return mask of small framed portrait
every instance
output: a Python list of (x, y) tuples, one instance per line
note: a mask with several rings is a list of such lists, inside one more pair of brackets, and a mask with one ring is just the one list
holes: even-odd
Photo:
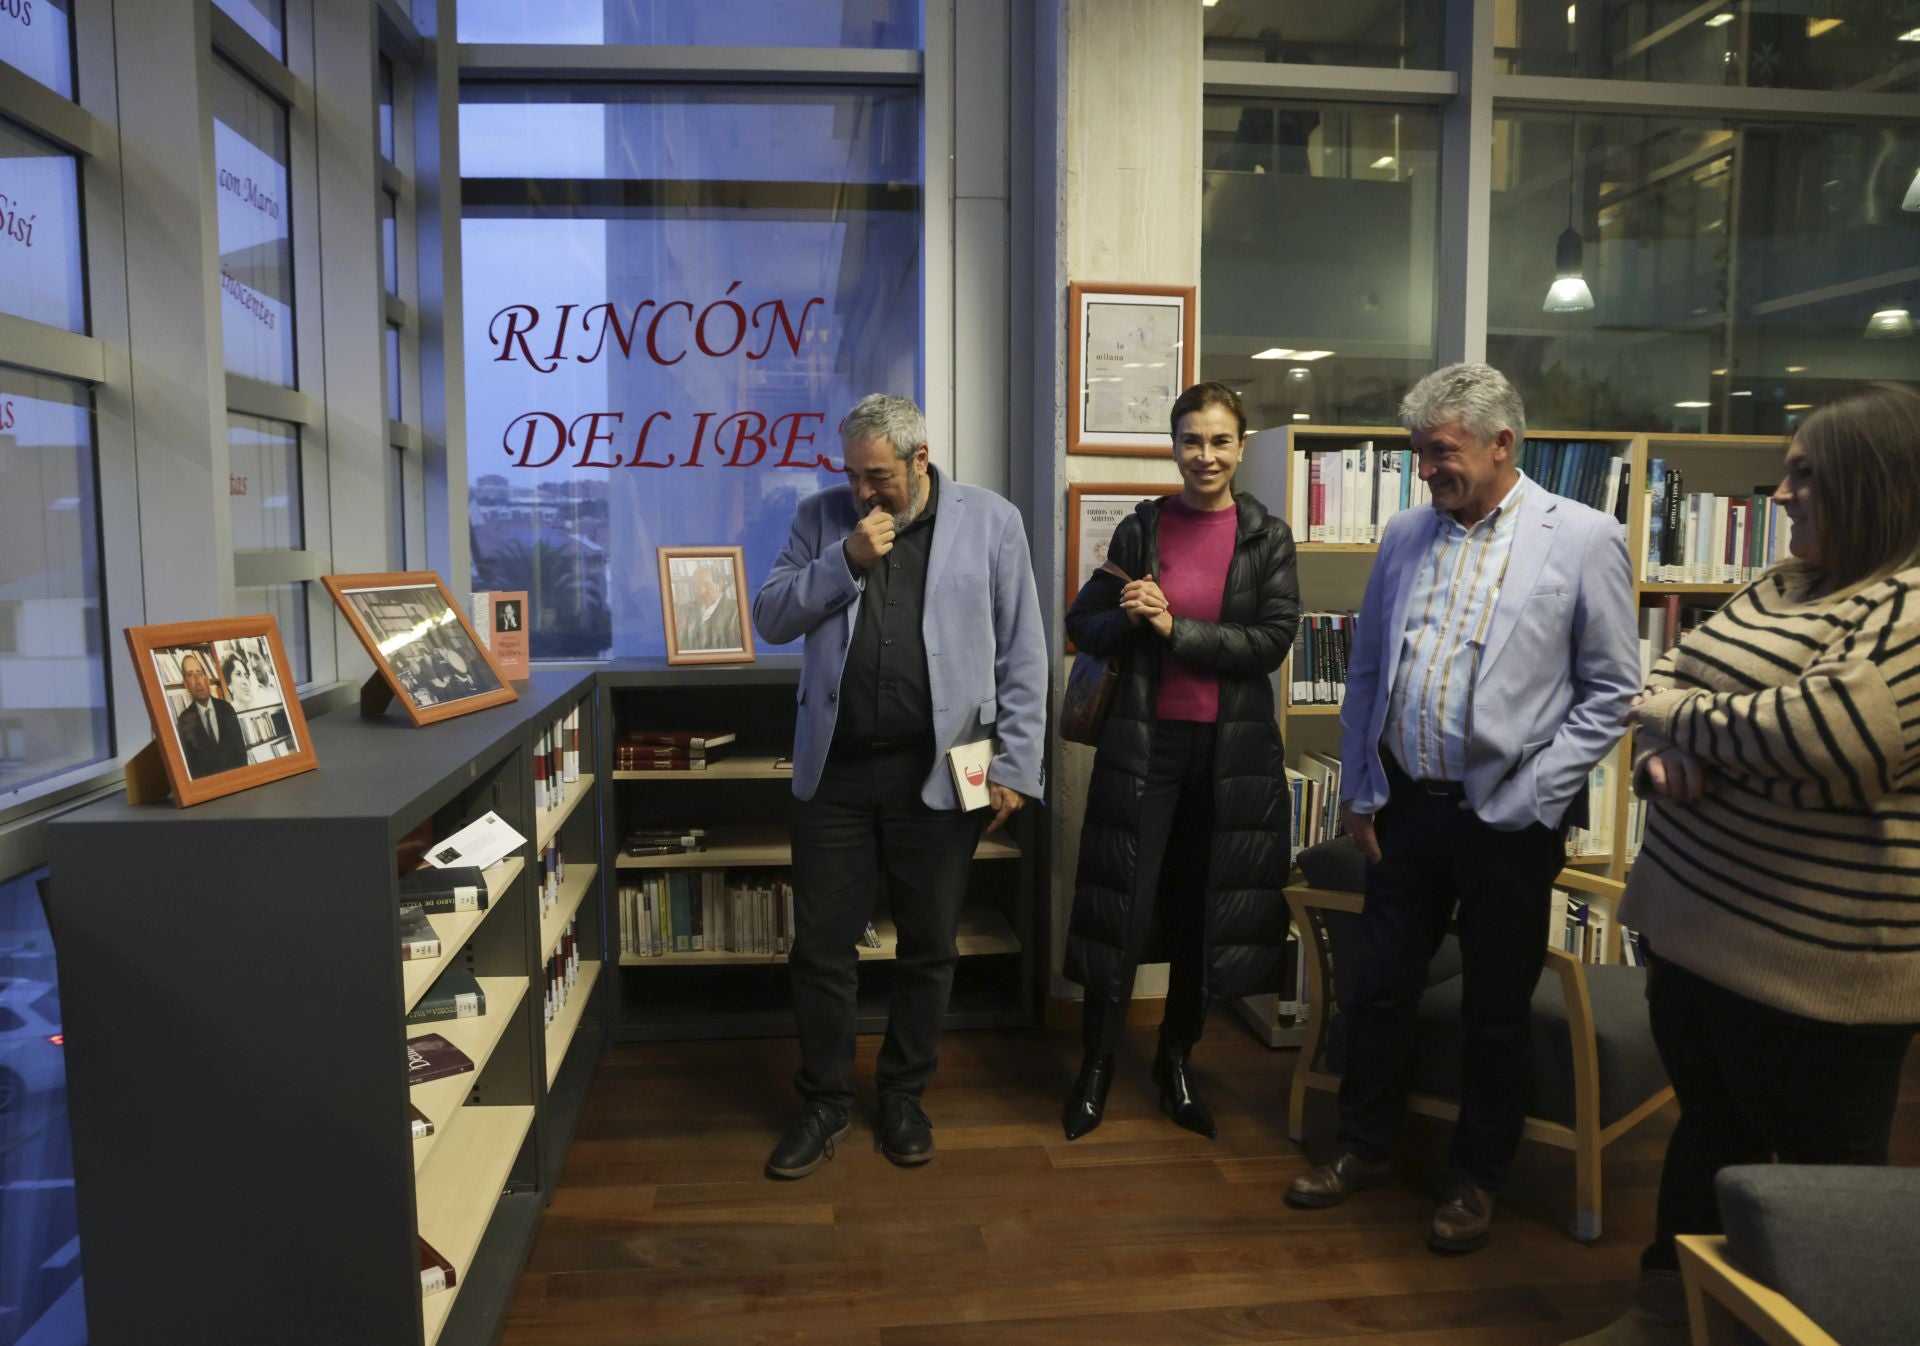
[(1179, 484), (1135, 483), (1075, 483), (1068, 486), (1066, 603), (1069, 607), (1086, 581), (1107, 560), (1107, 549), (1115, 528), (1144, 501), (1180, 492)]
[(1194, 381), (1195, 287), (1073, 283), (1069, 295), (1069, 399), (1067, 411), (1067, 452), (1140, 457), (1171, 456), (1170, 413), (1179, 394)]
[(323, 581), (393, 693), (416, 725), (424, 725), (516, 700), (517, 694), (438, 576), (433, 571), (324, 576)]
[(128, 628), (126, 633), (135, 670), (153, 723), (155, 743), (176, 803), (184, 807), (314, 769), (318, 764), (274, 617), (263, 614), (208, 621)]
[(755, 656), (747, 599), (742, 547), (657, 547), (668, 663), (675, 664), (752, 663)]

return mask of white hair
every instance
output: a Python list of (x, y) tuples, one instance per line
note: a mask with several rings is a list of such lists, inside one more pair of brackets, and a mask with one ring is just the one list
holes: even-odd
[(886, 438), (898, 459), (907, 460), (928, 443), (928, 435), (925, 417), (912, 399), (899, 395), (875, 393), (862, 398), (841, 422), (840, 431), (843, 444), (857, 444), (875, 437)]
[(1511, 429), (1517, 446), (1525, 440), (1525, 414), (1522, 400), (1507, 378), (1498, 370), (1486, 364), (1458, 363), (1436, 370), (1418, 381), (1406, 395), (1399, 409), (1400, 422), (1410, 430), (1429, 431), (1456, 419), (1483, 444), (1495, 438), (1502, 429)]

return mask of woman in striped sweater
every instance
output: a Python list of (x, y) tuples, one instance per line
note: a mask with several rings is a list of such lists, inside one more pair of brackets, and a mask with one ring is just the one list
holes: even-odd
[(1658, 663), (1634, 709), (1636, 790), (1652, 799), (1644, 847), (1632, 870), (1619, 918), (1642, 933), (1649, 950), (1651, 1027), (1681, 1111), (1662, 1169), (1655, 1239), (1645, 1252), (1634, 1310), (1576, 1346), (1643, 1346), (1688, 1340), (1674, 1235), (1720, 1231), (1713, 1181), (1720, 1167), (1744, 1163), (1885, 1164), (1902, 1063), (1920, 1016), (1920, 392), (1874, 384), (1810, 416), (1793, 441), (1775, 498), (1792, 522), (1791, 559), (1739, 593)]

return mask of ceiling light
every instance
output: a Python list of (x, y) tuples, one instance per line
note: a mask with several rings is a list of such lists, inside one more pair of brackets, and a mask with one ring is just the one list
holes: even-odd
[(1383, 155), (1373, 161), (1370, 167), (1374, 169), (1385, 169), (1393, 167), (1397, 161), (1393, 155)]
[(1201, 0), (1203, 7), (1211, 8), (1217, 6), (1220, 0)]
[(1806, 19), (1806, 34), (1809, 39), (1817, 38), (1842, 25), (1843, 20), (1835, 18), (1810, 18)]
[(1556, 247), (1556, 277), (1543, 304), (1543, 312), (1570, 313), (1590, 310), (1595, 306), (1592, 293), (1582, 273), (1583, 247), (1579, 234), (1570, 226), (1561, 234)]
[(1788, 365), (1784, 367), (1786, 372), (1790, 374), (1794, 374), (1806, 372), (1807, 367), (1803, 365)]
[(1310, 419), (1310, 413), (1306, 412), (1293, 412), (1292, 419), (1298, 421), (1302, 421)]
[(1254, 354), (1251, 358), (1258, 360), (1276, 360), (1290, 357), (1295, 353), (1289, 348), (1273, 347)]
[(1904, 307), (1891, 306), (1874, 311), (1862, 335), (1869, 339), (1900, 339), (1912, 337), (1914, 330), (1910, 312)]
[(1916, 169), (1915, 175), (1908, 187), (1902, 202), (1903, 210), (1911, 212), (1920, 212), (1920, 169)]
[(1707, 409), (1711, 404), (1705, 401), (1687, 400), (1674, 403), (1676, 409), (1694, 410), (1699, 409)]
[(1569, 25), (1573, 25), (1576, 21), (1577, 5), (1571, 4), (1567, 6), (1566, 15), (1566, 21)]
[(1715, 28), (1725, 26), (1733, 21), (1734, 15), (1730, 12), (1722, 11), (1711, 16), (1704, 21), (1705, 26)]
[(1896, 40), (1908, 42), (1913, 42), (1920, 43), (1920, 26), (1896, 36)]
[(1716, 377), (1726, 376), (1727, 372), (1725, 368), (1712, 369), (1711, 374)]
[(1300, 350), (1292, 352), (1291, 358), (1303, 361), (1315, 361), (1333, 355), (1333, 350)]
[(1785, 410), (1790, 411), (1802, 411), (1812, 409), (1813, 404), (1801, 403), (1793, 403), (1785, 405)]
[(1754, 395), (1751, 390), (1734, 390), (1729, 395), (1733, 397), (1750, 397)]

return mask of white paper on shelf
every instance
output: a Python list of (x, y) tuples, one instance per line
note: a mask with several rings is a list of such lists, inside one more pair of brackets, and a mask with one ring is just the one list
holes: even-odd
[(490, 812), (445, 840), (430, 847), (426, 857), (429, 864), (440, 868), (475, 866), (486, 870), (526, 844), (526, 839), (495, 813)]

